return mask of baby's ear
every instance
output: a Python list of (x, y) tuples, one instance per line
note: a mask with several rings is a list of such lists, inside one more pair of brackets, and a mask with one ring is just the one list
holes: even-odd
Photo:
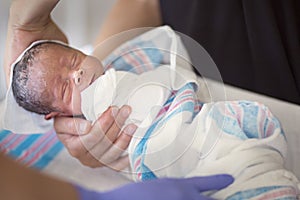
[(49, 120), (59, 115), (61, 113), (57, 112), (52, 112), (44, 116), (45, 121), (46, 120)]

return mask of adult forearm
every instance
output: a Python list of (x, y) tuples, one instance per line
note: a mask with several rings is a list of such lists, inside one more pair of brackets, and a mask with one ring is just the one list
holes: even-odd
[(0, 189), (1, 199), (16, 200), (20, 199), (25, 200), (40, 200), (38, 199), (49, 200), (55, 199), (58, 200), (66, 200), (64, 199), (76, 200), (79, 198), (75, 189), (71, 184), (54, 179), (40, 173), (31, 169), (29, 169), (19, 164), (5, 156), (0, 152), (0, 178), (1, 176), (0, 185)]
[(60, 0), (14, 0), (11, 4), (8, 25), (7, 30), (6, 45), (5, 49), (4, 66), (5, 71), (7, 86), (9, 83), (10, 67), (11, 65), (21, 53), (24, 49), (28, 47), (33, 41), (44, 39), (53, 39), (62, 41), (67, 42), (67, 38), (64, 34), (59, 28), (52, 20), (50, 16), (51, 12), (58, 2)]
[(158, 0), (118, 0), (112, 8), (103, 24), (101, 28), (96, 42), (100, 42), (110, 36), (120, 32), (134, 28), (143, 27), (152, 27), (157, 26), (161, 24), (161, 19), (160, 15), (159, 2)]
[(35, 29), (35, 27), (45, 26), (45, 23), (48, 23), (49, 21), (50, 14), (53, 9), (59, 1), (60, 0), (14, 0), (11, 4), (10, 11), (9, 22), (14, 28), (29, 29), (27, 30)]
[[(160, 13), (159, 0), (118, 0), (115, 4), (106, 18), (103, 24), (100, 29), (98, 36), (95, 41), (94, 46), (94, 56), (102, 60), (110, 53), (121, 44), (128, 40), (129, 40), (145, 31), (150, 29), (137, 29), (135, 28), (149, 27), (153, 27), (158, 26), (162, 24)], [(124, 31), (130, 30), (135, 29), (136, 30), (124, 33)], [(122, 32), (122, 36), (115, 34)], [(113, 38), (110, 36), (114, 36)], [(106, 39), (111, 38), (108, 40)]]

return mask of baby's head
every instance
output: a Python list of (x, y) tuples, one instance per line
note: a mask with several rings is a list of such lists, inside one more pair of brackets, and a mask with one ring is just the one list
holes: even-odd
[(92, 83), (96, 79), (103, 74), (103, 68), (101, 62), (94, 57), (88, 56), (81, 52), (68, 46), (55, 42), (50, 41), (37, 44), (25, 52), (20, 61), (16, 63), (13, 70), (12, 87), (13, 94), (16, 101), (20, 106), (29, 111), (45, 115), (46, 120), (56, 116), (63, 116), (78, 115), (82, 114), (80, 106), (81, 107), (80, 93)]

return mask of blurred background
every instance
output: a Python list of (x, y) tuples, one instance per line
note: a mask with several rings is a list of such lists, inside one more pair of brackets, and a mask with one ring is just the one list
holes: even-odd
[[(54, 20), (65, 33), (67, 36), (71, 45), (79, 48), (85, 45), (90, 44), (94, 41), (96, 37), (100, 27), (104, 19), (108, 13), (111, 7), (115, 2), (117, 0), (85, 0), (87, 1), (79, 0), (61, 0), (56, 7), (52, 14)], [(1, 65), (0, 70), (0, 101), (5, 95), (6, 90), (3, 67), (3, 62), (8, 19), (9, 11), (11, 0), (0, 0), (0, 61)]]

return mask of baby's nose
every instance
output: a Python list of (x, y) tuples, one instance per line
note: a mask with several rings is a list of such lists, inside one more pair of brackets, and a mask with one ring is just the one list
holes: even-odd
[(84, 74), (84, 70), (82, 69), (78, 69), (80, 70), (76, 71), (74, 75), (75, 75), (74, 78), (75, 84), (78, 85), (82, 82), (82, 79)]

